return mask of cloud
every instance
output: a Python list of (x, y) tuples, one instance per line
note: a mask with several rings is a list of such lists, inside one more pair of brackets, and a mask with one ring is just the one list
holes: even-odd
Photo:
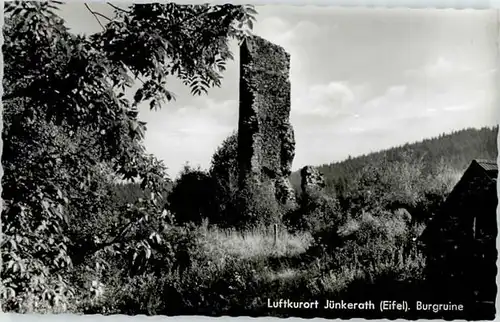
[(369, 99), (362, 104), (360, 108), (360, 112), (361, 116), (365, 116), (385, 114), (389, 113), (390, 116), (393, 111), (399, 107), (403, 106), (409, 99), (410, 94), (406, 85), (392, 85), (387, 87), (383, 94)]
[[(347, 156), (384, 148), (466, 126), (480, 126), (500, 119), (496, 92), (495, 37), (492, 13), (464, 14), (460, 12), (426, 12), (415, 13), (398, 11), (348, 10), (319, 7), (271, 6), (260, 6), (254, 33), (285, 48), (291, 55), (292, 110), (291, 119), (295, 132), (297, 143), (294, 167), (337, 160)], [(148, 150), (164, 160), (173, 177), (186, 161), (207, 168), (212, 154), (225, 137), (237, 128), (238, 110), (238, 47), (231, 45), (235, 55), (235, 62), (229, 62), (222, 88), (210, 89), (209, 98), (192, 98), (190, 92), (173, 79), (168, 88), (178, 96), (177, 102), (171, 102), (158, 112), (141, 111), (141, 119), (147, 121), (146, 145)], [(101, 30), (91, 13), (82, 14), (83, 5), (75, 3), (63, 6), (62, 14), (74, 32), (93, 32)], [(91, 7), (98, 11), (109, 6), (94, 3)]]
[(350, 132), (357, 133), (361, 133), (366, 131), (366, 129), (359, 127), (350, 127), (349, 130)]
[(148, 123), (145, 142), (149, 152), (164, 160), (168, 160), (169, 173), (173, 178), (181, 169), (187, 160), (194, 166), (199, 165), (203, 168), (208, 168), (212, 156), (216, 149), (227, 136), (237, 128), (238, 110), (238, 102), (234, 100), (216, 100), (204, 97), (193, 99), (189, 104), (180, 106), (175, 110), (163, 114), (145, 113), (142, 118)]
[(445, 111), (458, 111), (469, 110), (473, 108), (473, 106), (469, 105), (452, 105), (450, 106), (446, 106), (442, 109)]
[(273, 15), (257, 18), (259, 22), (255, 24), (254, 33), (282, 47), (291, 55), (290, 76), (293, 86), (299, 86), (305, 78), (303, 74), (308, 72), (307, 70), (311, 53), (311, 46), (306, 43), (312, 43), (312, 46), (317, 46), (317, 42), (324, 38), (326, 28), (324, 25), (320, 26), (313, 21), (307, 20), (288, 19)]
[(314, 115), (323, 117), (327, 116), (331, 117), (345, 113), (355, 100), (355, 97), (353, 92), (348, 85), (342, 82), (331, 82), (327, 84), (316, 84), (311, 86), (304, 92), (292, 101), (292, 113), (299, 115)]
[(320, 28), (317, 24), (311, 21), (307, 20), (302, 20), (297, 23), (292, 30), (295, 37), (295, 39), (300, 40), (306, 38), (310, 40), (316, 38), (321, 37), (321, 36), (324, 32), (324, 28)]
[(178, 117), (186, 117), (190, 119), (204, 119), (221, 121), (226, 120), (233, 119), (238, 113), (238, 102), (235, 100), (226, 100), (220, 101), (205, 97), (204, 97), (194, 99), (189, 105), (180, 106), (176, 113)]
[(491, 66), (487, 64), (478, 67), (473, 66), (474, 62), (461, 62), (456, 56), (454, 60), (440, 56), (439, 58), (424, 65), (418, 69), (413, 69), (404, 71), (403, 75), (406, 79), (408, 83), (412, 83), (416, 87), (427, 88), (435, 92), (446, 92), (452, 91), (459, 92), (482, 89), (493, 84), (496, 76), (496, 70), (491, 68)]
[(401, 98), (406, 94), (407, 90), (407, 86), (405, 85), (396, 85), (388, 88), (386, 92), (386, 96), (396, 98)]
[(451, 74), (464, 73), (472, 71), (472, 69), (462, 64), (454, 62), (443, 57), (439, 57), (435, 62), (427, 65), (423, 68), (423, 72), (427, 77), (436, 78), (447, 76)]
[(299, 43), (305, 39), (310, 40), (317, 37), (320, 37), (323, 32), (323, 29), (313, 22), (308, 20), (303, 20), (290, 22), (283, 18), (275, 16), (269, 16), (261, 20), (258, 20), (258, 24), (256, 24), (254, 32), (262, 37), (287, 49), (293, 47), (293, 43)]
[[(357, 109), (359, 117), (344, 119), (342, 124), (337, 124), (346, 133), (363, 133), (367, 135), (371, 133), (398, 133), (398, 140), (414, 141), (458, 128), (469, 126), (491, 124), (493, 119), (498, 119), (493, 113), (496, 99), (491, 91), (483, 90), (468, 89), (460, 91), (452, 88), (441, 91), (433, 91), (433, 88), (415, 88), (411, 89), (405, 85), (394, 85), (387, 88), (384, 93), (365, 102)], [(388, 143), (397, 141), (387, 139)], [(364, 131), (355, 131), (362, 128)]]
[(317, 85), (311, 86), (310, 91), (312, 98), (319, 101), (323, 101), (327, 103), (339, 103), (342, 105), (350, 103), (354, 100), (354, 96), (352, 92), (346, 84), (338, 82), (332, 82), (325, 85)]
[(290, 41), (294, 38), (294, 31), (290, 23), (283, 19), (275, 16), (271, 16), (258, 21), (259, 23), (255, 25), (254, 32), (264, 38), (287, 49), (289, 46)]
[(441, 56), (435, 60), (426, 64), (419, 69), (413, 69), (405, 71), (404, 75), (411, 78), (437, 78), (437, 79), (471, 71), (471, 69), (464, 65)]

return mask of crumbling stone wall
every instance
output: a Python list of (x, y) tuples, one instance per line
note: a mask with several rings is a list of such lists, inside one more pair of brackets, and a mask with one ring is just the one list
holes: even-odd
[(301, 189), (303, 194), (310, 194), (313, 192), (321, 191), (326, 185), (325, 180), (323, 174), (318, 171), (315, 167), (309, 166), (305, 166), (300, 170), (301, 178)]
[(266, 185), (266, 188), (272, 188), (278, 201), (285, 203), (294, 202), (295, 195), (288, 178), (291, 173), (292, 164), (295, 154), (295, 142), (293, 129), (289, 121), (290, 109), (290, 91), (291, 87), (289, 79), (290, 56), (283, 48), (257, 36), (252, 36), (245, 40), (240, 49), (240, 97), (238, 135), (238, 147), (239, 183), (241, 189), (251, 186)]

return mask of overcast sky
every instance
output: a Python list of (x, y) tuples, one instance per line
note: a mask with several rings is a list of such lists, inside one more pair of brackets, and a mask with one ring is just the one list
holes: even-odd
[[(377, 9), (276, 6), (257, 6), (258, 20), (254, 27), (255, 33), (284, 47), (291, 55), (291, 72), (292, 96), (291, 119), (297, 142), (294, 170), (308, 164), (318, 165), (430, 137), (466, 127), (479, 127), (499, 124), (500, 112), (498, 107), (496, 63), (497, 13), (492, 10)], [(212, 89), (207, 96), (194, 97), (178, 82), (171, 82), (177, 100), (164, 106), (161, 111), (151, 112), (145, 106), (141, 112), (141, 118), (148, 123), (146, 145), (149, 151), (164, 161), (173, 178), (187, 161), (192, 165), (207, 168), (213, 153), (222, 140), (238, 127), (238, 54), (235, 61), (230, 62), (221, 88)], [(75, 33), (91, 33), (101, 30), (95, 19), (81, 3), (72, 3), (64, 6), (61, 13)], [(93, 3), (92, 9), (109, 14), (109, 7), (103, 4)], [(238, 53), (235, 43), (233, 52)]]

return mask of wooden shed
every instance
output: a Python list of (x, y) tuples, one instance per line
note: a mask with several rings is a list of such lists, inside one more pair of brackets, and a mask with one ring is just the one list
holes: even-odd
[(496, 282), (497, 266), (496, 268), (497, 254), (496, 242), (497, 232), (497, 207), (498, 203), (497, 188), (498, 167), (496, 161), (480, 160), (473, 160), (445, 201), (440, 211), (430, 222), (421, 237), (427, 257), (427, 263), (426, 267), (427, 277), (438, 297), (470, 303), (474, 303), (476, 307), (493, 304), (493, 311), (497, 291)]

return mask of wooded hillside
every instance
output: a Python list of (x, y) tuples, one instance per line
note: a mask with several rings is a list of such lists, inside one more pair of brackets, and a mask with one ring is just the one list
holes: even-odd
[[(429, 172), (441, 162), (459, 171), (463, 171), (470, 163), (472, 159), (491, 159), (496, 160), (498, 152), (497, 140), (498, 134), (498, 126), (495, 127), (485, 127), (480, 129), (470, 128), (465, 129), (423, 140), (423, 141), (396, 147), (369, 154), (347, 159), (342, 161), (322, 165), (318, 166), (319, 171), (324, 174), (328, 188), (345, 186), (354, 175), (360, 172), (366, 165), (377, 163), (384, 159), (388, 162), (397, 161), (401, 161), (404, 155), (409, 154), (416, 158), (422, 158), (427, 167)], [(297, 171), (292, 174), (292, 183), (296, 189), (300, 189), (300, 173)]]

